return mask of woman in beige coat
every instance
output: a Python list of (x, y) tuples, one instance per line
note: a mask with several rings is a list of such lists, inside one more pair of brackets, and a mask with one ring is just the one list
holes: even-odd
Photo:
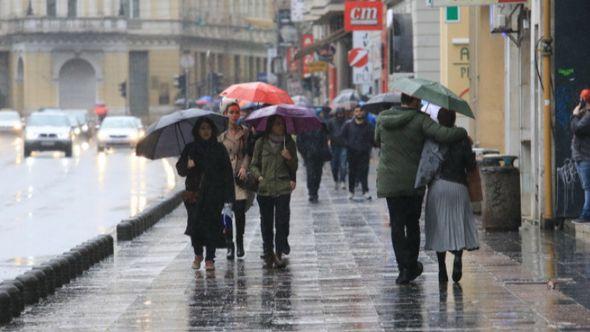
[[(247, 152), (247, 148), (249, 135), (249, 130), (238, 123), (240, 116), (240, 107), (235, 101), (222, 106), (223, 114), (228, 117), (229, 128), (219, 136), (219, 140), (227, 149), (235, 176), (244, 179), (246, 175), (251, 159)], [(245, 218), (247, 203), (250, 193), (234, 183), (236, 198), (233, 208), (235, 217), (236, 231), (236, 247), (234, 247), (233, 238), (233, 234), (227, 234), (227, 259), (234, 259), (234, 254), (241, 258), (245, 255), (243, 243), (243, 237), (245, 229)]]

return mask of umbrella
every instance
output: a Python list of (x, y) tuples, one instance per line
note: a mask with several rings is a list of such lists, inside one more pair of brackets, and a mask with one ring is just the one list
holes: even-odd
[(461, 114), (474, 118), (474, 115), (467, 102), (459, 97), (450, 90), (439, 83), (423, 79), (417, 79), (404, 78), (397, 80), (391, 85), (391, 89), (397, 90), (406, 94), (416, 97)]
[(344, 89), (336, 96), (332, 102), (332, 108), (340, 108), (351, 109), (357, 105), (362, 99), (360, 95), (356, 90), (352, 89)]
[(232, 85), (223, 91), (220, 95), (225, 97), (254, 102), (273, 105), (282, 104), (293, 104), (293, 101), (290, 97), (287, 92), (279, 88), (269, 84), (260, 82), (252, 82), (248, 83), (241, 83)]
[(152, 160), (162, 158), (179, 156), (185, 145), (193, 141), (192, 130), (199, 118), (206, 117), (211, 119), (215, 124), (219, 132), (224, 131), (227, 126), (227, 118), (217, 113), (199, 109), (189, 109), (174, 112), (170, 114), (163, 116), (157, 121), (148, 127), (146, 131), (146, 136), (139, 141), (136, 147), (136, 155), (145, 157)]
[(285, 119), (286, 129), (288, 134), (297, 134), (309, 131), (318, 130), (322, 129), (322, 124), (320, 120), (316, 115), (314, 110), (310, 108), (293, 105), (281, 104), (264, 107), (251, 113), (245, 120), (245, 122), (254, 126), (256, 130), (262, 132), (266, 131), (268, 118), (274, 115), (280, 115)]
[(213, 100), (211, 96), (201, 96), (195, 103), (195, 104), (200, 105), (204, 105), (212, 103)]
[(292, 99), (295, 105), (307, 107), (312, 107), (312, 104), (310, 100), (305, 96), (301, 95), (297, 95), (297, 96), (292, 97)]
[(374, 96), (367, 101), (363, 107), (363, 109), (371, 113), (377, 114), (384, 110), (388, 109), (392, 107), (401, 105), (401, 94), (396, 92), (387, 92), (389, 93), (384, 93)]

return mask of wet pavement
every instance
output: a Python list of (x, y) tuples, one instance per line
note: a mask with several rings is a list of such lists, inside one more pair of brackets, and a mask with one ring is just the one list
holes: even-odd
[(73, 247), (99, 234), (109, 233), (118, 222), (142, 209), (153, 200), (171, 191), (177, 182), (173, 163), (165, 160), (151, 161), (133, 156), (132, 149), (121, 149), (99, 154), (93, 141), (78, 140), (74, 146), (72, 158), (65, 158), (62, 152), (35, 152), (31, 157), (23, 159), (23, 138), (7, 135), (0, 135), (0, 245), (0, 279), (14, 277), (36, 264)]
[[(420, 259), (424, 264), (425, 273), (409, 286), (395, 285), (397, 270), (391, 245), (385, 201), (381, 200), (349, 202), (344, 191), (335, 191), (330, 180), (325, 175), (319, 204), (309, 205), (304, 188), (300, 186), (293, 195), (290, 243), (292, 248), (287, 269), (275, 270), (265, 268), (260, 260), (261, 244), (257, 207), (249, 211), (246, 229), (246, 258), (231, 263), (224, 258), (225, 250), (218, 250), (215, 272), (195, 271), (190, 268), (193, 256), (187, 237), (183, 235), (186, 213), (180, 208), (135, 241), (117, 245), (115, 256), (94, 267), (51, 297), (32, 307), (0, 331), (70, 330), (125, 331), (141, 330), (250, 331), (345, 331), (438, 330), (533, 330), (590, 329), (590, 310), (586, 308), (588, 297), (585, 277), (590, 248), (563, 233), (542, 233), (533, 227), (526, 226), (518, 233), (481, 233), (481, 250), (464, 254), (464, 277), (459, 285), (438, 285), (436, 256), (429, 252), (421, 252)], [(546, 278), (557, 278), (557, 289), (547, 289)]]

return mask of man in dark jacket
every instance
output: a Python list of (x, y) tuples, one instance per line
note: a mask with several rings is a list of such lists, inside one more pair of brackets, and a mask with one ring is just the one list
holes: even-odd
[(342, 138), (345, 143), (347, 149), (347, 153), (349, 170), (349, 199), (353, 198), (357, 181), (361, 183), (364, 198), (369, 200), (372, 198), (369, 193), (368, 182), (368, 175), (371, 151), (374, 145), (374, 127), (366, 120), (366, 112), (358, 105), (354, 110), (352, 119), (347, 121), (344, 125), (342, 131)]
[(419, 219), (421, 214), (423, 195), (423, 189), (415, 189), (414, 184), (424, 142), (428, 137), (440, 143), (452, 143), (466, 138), (467, 134), (464, 128), (447, 128), (436, 123), (426, 114), (420, 111), (421, 100), (402, 93), (402, 108), (395, 107), (380, 114), (377, 120), (375, 135), (376, 144), (381, 146), (381, 152), (377, 174), (377, 189), (378, 197), (386, 197), (390, 216), (392, 242), (400, 274), (396, 280), (397, 284), (406, 284), (418, 277), (423, 272), (423, 266), (418, 260), (420, 241)]
[(342, 130), (346, 120), (344, 109), (339, 108), (335, 110), (335, 116), (329, 121), (327, 125), (330, 142), (330, 147), (332, 156), (331, 167), (333, 178), (335, 185), (335, 189), (338, 189), (340, 184), (343, 190), (347, 188), (345, 183), (347, 170), (347, 154), (345, 142), (342, 138)]
[(590, 89), (583, 89), (580, 95), (580, 101), (574, 110), (571, 122), (571, 130), (573, 134), (571, 147), (572, 151), (572, 158), (575, 162), (580, 181), (585, 194), (584, 204), (580, 215), (576, 222), (581, 223), (590, 223), (590, 111)]
[(303, 158), (306, 169), (308, 195), (310, 203), (318, 203), (318, 193), (322, 176), (322, 171), (324, 163), (330, 159), (330, 153), (327, 140), (326, 129), (322, 128), (323, 129), (302, 133), (297, 136), (297, 147)]

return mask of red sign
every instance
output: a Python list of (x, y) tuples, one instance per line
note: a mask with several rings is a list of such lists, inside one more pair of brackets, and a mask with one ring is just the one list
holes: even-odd
[(345, 19), (344, 26), (346, 31), (381, 30), (383, 29), (383, 5), (381, 1), (357, 1), (347, 0), (345, 4), (344, 19)]
[(367, 50), (363, 48), (353, 48), (355, 49), (351, 49), (348, 53), (348, 60), (349, 64), (353, 67), (361, 68), (367, 65), (369, 60), (369, 55)]
[[(306, 48), (307, 47), (313, 45), (314, 41), (314, 37), (313, 34), (303, 34), (302, 36), (302, 40), (301, 45), (302, 43), (302, 49)], [(312, 53), (305, 56), (304, 55), (303, 62), (303, 73), (306, 74), (310, 72), (308, 67), (307, 65), (315, 60), (314, 59), (313, 53)]]

